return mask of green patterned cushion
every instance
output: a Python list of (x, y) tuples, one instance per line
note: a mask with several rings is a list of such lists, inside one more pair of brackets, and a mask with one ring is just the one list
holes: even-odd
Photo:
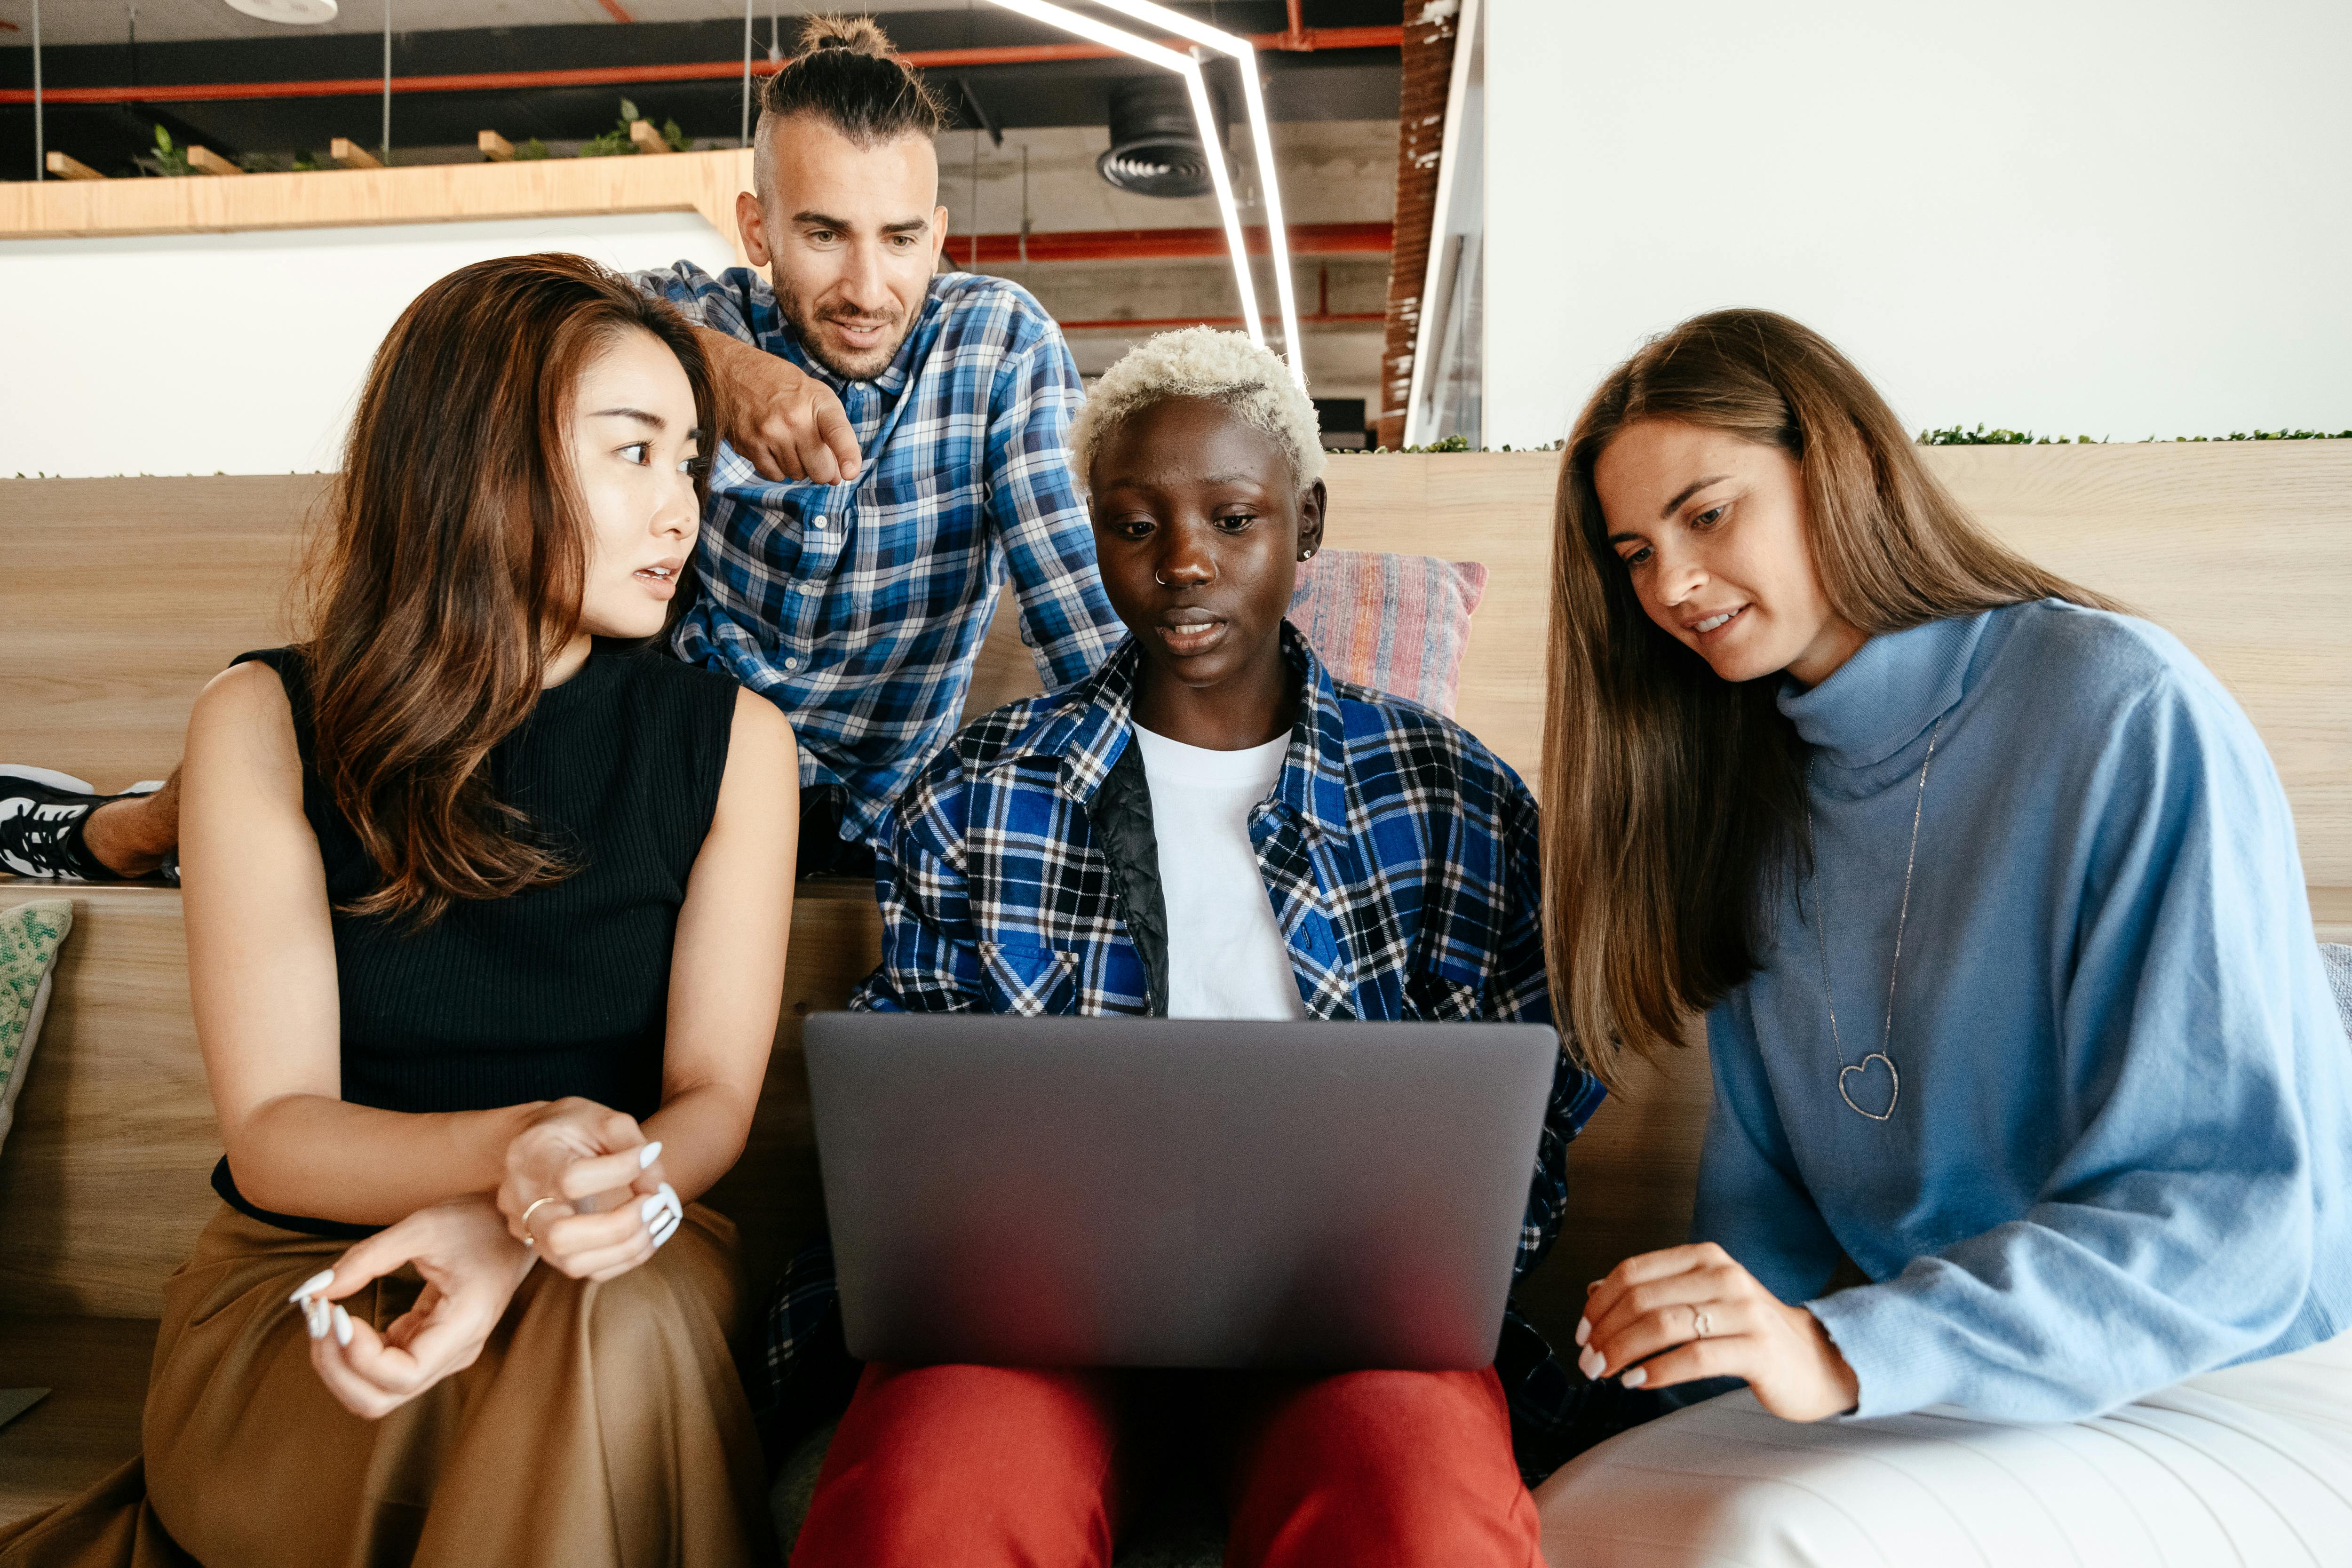
[(56, 956), (72, 923), (72, 904), (64, 898), (40, 899), (0, 910), (0, 1139), (4, 1139), (13, 1120), (14, 1107), (48, 999), (50, 972)]

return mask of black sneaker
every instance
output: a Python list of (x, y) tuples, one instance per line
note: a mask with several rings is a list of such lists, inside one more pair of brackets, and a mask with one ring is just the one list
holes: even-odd
[(0, 764), (0, 869), (31, 878), (95, 879), (111, 876), (88, 852), (82, 842), (82, 826), (89, 814), (113, 797), (100, 795), (84, 781), (51, 770)]
[[(83, 780), (52, 770), (25, 765), (0, 764), (0, 870), (27, 877), (91, 880), (121, 879), (87, 851), (82, 830), (90, 813), (111, 801), (152, 793), (163, 787), (163, 781), (143, 781), (120, 795), (101, 795)], [(169, 858), (166, 880), (178, 883), (176, 854)]]

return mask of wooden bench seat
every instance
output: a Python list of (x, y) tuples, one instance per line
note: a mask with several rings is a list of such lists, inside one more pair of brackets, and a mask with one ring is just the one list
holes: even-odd
[(0, 1525), (63, 1503), (118, 1467), (139, 1449), (142, 1413), (158, 1325), (152, 1318), (0, 1314), (0, 1388), (48, 1387), (50, 1394), (0, 1431)]
[[(57, 990), (0, 1166), (0, 1386), (52, 1386), (49, 1401), (0, 1432), (0, 1523), (60, 1499), (132, 1453), (161, 1286), (215, 1205), (206, 1177), (219, 1149), (188, 1012), (179, 893), (155, 885), (59, 886), (0, 878), (0, 903), (63, 889), (77, 900), (77, 926), (59, 960)], [(2352, 627), (2332, 602), (2352, 574), (2352, 442), (2229, 446), (1944, 449), (1929, 459), (1991, 528), (2038, 561), (2126, 600), (2180, 636), (2231, 688), (2263, 734), (2294, 802), (2315, 915), (2326, 940), (2352, 940)], [(0, 482), (0, 619), (12, 656), (0, 669), (0, 760), (58, 767), (110, 788), (166, 771), (196, 690), (238, 650), (286, 641), (290, 575), (321, 479), (278, 478)], [(1330, 465), (1332, 543), (1483, 561), (1492, 572), (1465, 662), (1459, 718), (1533, 782), (1540, 752), (1553, 454), (1347, 457)], [(1707, 1091), (1706, 1054), (1697, 1039), (1605, 1108), (1571, 1154), (1572, 1217), (1553, 1257), (1522, 1290), (1533, 1316), (1564, 1343), (1589, 1280), (1627, 1253), (1678, 1240), (1687, 1225)], [(710, 1199), (741, 1224), (752, 1269), (770, 1272), (822, 1216), (798, 1034), (806, 1013), (837, 1005), (874, 961), (879, 922), (865, 884), (817, 880), (800, 890), (776, 1053), (746, 1157)], [(1009, 613), (999, 617), (974, 678), (974, 711), (1036, 688)]]

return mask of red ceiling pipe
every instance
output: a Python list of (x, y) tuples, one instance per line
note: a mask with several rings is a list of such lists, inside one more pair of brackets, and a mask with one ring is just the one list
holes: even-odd
[[(738, 60), (641, 66), (393, 77), (390, 87), (394, 93), (481, 91), (740, 79), (744, 66)], [(45, 89), (44, 101), (68, 103), (161, 103), (379, 95), (384, 89), (383, 77), (301, 80)], [(941, 68), (1122, 58), (1121, 52), (1086, 42), (913, 51), (901, 57), (917, 68)], [(1282, 51), (1401, 47), (1401, 26), (1374, 26), (1257, 35), (1250, 39), (1257, 48)], [(0, 104), (30, 104), (33, 97), (29, 89), (0, 89)], [(772, 74), (779, 66), (764, 60), (752, 61), (753, 74)]]
[[(1244, 325), (1242, 317), (1192, 317), (1154, 319), (1108, 319), (1057, 321), (1064, 332), (1106, 331), (1154, 331), (1200, 326), (1233, 329)], [(1299, 317), (1301, 328), (1353, 324), (1376, 325), (1385, 321), (1385, 312), (1320, 313)]]
[[(1221, 258), (1229, 254), (1223, 229), (1204, 227), (1030, 233), (1024, 258), (1022, 235), (1015, 233), (950, 237), (947, 251), (960, 264)], [(1293, 255), (1388, 254), (1392, 243), (1392, 226), (1387, 223), (1289, 225), (1286, 234)], [(1244, 229), (1250, 254), (1267, 254), (1267, 230), (1260, 226)]]

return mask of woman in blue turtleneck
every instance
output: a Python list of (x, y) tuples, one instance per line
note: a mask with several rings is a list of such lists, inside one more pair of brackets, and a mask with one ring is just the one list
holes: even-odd
[(1554, 1563), (2074, 1562), (2087, 1542), (2119, 1562), (2328, 1561), (2352, 1530), (2352, 1058), (2314, 937), (2287, 802), (2256, 733), (2220, 684), (2174, 638), (1994, 544), (1931, 479), (1882, 398), (1826, 341), (1778, 315), (1730, 310), (1695, 319), (1646, 347), (1602, 384), (1580, 419), (1562, 476), (1546, 808), (1552, 975), (1582, 1038), (1641, 1055), (1669, 1043), (1685, 1011), (1706, 1008), (1715, 1086), (1692, 1245), (1630, 1258), (1591, 1288), (1579, 1337), (1585, 1373), (1686, 1403), (1719, 1376), (1749, 1384), (1603, 1445), (1539, 1493)]

